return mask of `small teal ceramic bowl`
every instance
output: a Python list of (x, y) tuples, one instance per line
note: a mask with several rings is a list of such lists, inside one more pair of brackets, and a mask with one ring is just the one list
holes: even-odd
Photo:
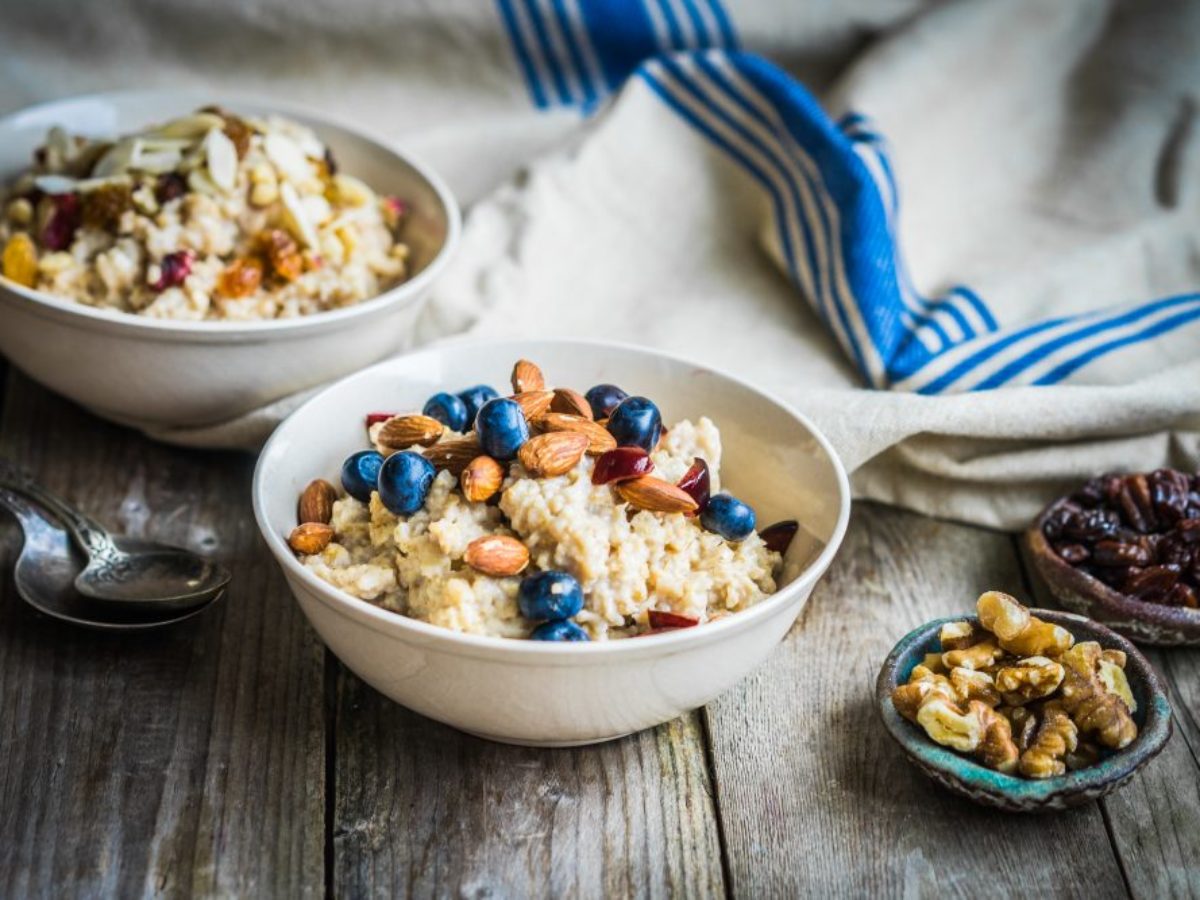
[(1011, 812), (1034, 812), (1055, 811), (1097, 800), (1120, 787), (1162, 750), (1172, 731), (1171, 710), (1163, 685), (1146, 659), (1130, 642), (1103, 625), (1074, 614), (1040, 609), (1032, 611), (1038, 617), (1069, 629), (1078, 641), (1095, 640), (1104, 648), (1120, 649), (1127, 654), (1126, 675), (1138, 708), (1134, 716), (1139, 735), (1132, 744), (1101, 759), (1096, 765), (1049, 779), (1033, 780), (1000, 773), (931, 740), (920, 727), (904, 719), (895, 709), (890, 696), (897, 685), (905, 683), (926, 654), (940, 652), (939, 631), (944, 623), (967, 619), (978, 624), (973, 616), (957, 616), (930, 621), (905, 636), (895, 647), (882, 665), (876, 684), (876, 703), (885, 728), (909, 758), (923, 773), (946, 788), (980, 804)]

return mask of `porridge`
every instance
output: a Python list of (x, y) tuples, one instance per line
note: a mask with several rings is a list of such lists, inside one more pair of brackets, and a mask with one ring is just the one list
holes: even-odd
[(302, 316), (350, 305), (377, 295), (407, 278), (408, 247), (398, 239), (406, 208), (399, 198), (380, 196), (352, 174), (340, 172), (331, 151), (308, 128), (278, 116), (256, 119), (212, 107), (113, 141), (70, 136), (55, 127), (35, 155), (35, 165), (7, 188), (0, 218), (0, 273), (13, 282), (90, 306), (172, 320), (252, 320)]
[(371, 449), (353, 454), (342, 467), (342, 492), (322, 480), (312, 482), (300, 497), (300, 523), (288, 540), (304, 565), (320, 578), (359, 599), (426, 622), (466, 633), (547, 640), (600, 640), (630, 637), (704, 623), (751, 607), (776, 591), (782, 554), (796, 528), (794, 521), (756, 532), (753, 509), (720, 489), (721, 439), (716, 424), (704, 417), (663, 428), (658, 410), (650, 401), (602, 384), (584, 396), (568, 390), (548, 391), (534, 365), (522, 360), (514, 374), (514, 395), (503, 399), (486, 386), (432, 397), (421, 414), (368, 416)]

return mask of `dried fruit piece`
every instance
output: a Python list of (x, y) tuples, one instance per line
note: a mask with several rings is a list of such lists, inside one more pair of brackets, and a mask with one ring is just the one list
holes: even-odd
[(81, 219), (83, 224), (88, 227), (115, 232), (121, 217), (125, 211), (132, 207), (132, 192), (130, 184), (117, 184), (103, 185), (82, 195), (81, 208)]
[(515, 365), (511, 377), (511, 381), (514, 393), (518, 394), (531, 391), (536, 391), (540, 392), (545, 390), (545, 380), (539, 367), (531, 361), (524, 359), (519, 359)]
[(184, 195), (187, 191), (187, 183), (184, 177), (176, 172), (167, 172), (158, 177), (155, 187), (155, 197), (161, 205)]
[(505, 471), (503, 466), (490, 456), (480, 455), (473, 459), (461, 472), (460, 483), (464, 497), (470, 502), (486, 502), (498, 492), (503, 482)]
[(441, 441), (423, 451), (423, 455), (439, 470), (446, 469), (456, 476), (460, 476), (462, 472), (471, 461), (481, 455), (481, 449), (474, 433), (463, 438)]
[(668, 611), (648, 610), (648, 622), (651, 628), (666, 630), (692, 627), (699, 624), (699, 619)]
[(246, 297), (255, 293), (261, 285), (264, 267), (262, 261), (253, 257), (243, 257), (233, 261), (219, 276), (217, 284), (217, 292), (223, 296), (234, 299)]
[(397, 413), (382, 412), (376, 412), (366, 414), (366, 425), (369, 429), (373, 425), (386, 421), (400, 414)]
[(72, 193), (51, 195), (52, 210), (41, 231), (40, 242), (44, 248), (54, 251), (65, 250), (70, 246), (80, 223), (80, 208), (79, 195)]
[(322, 552), (332, 540), (334, 533), (333, 529), (327, 524), (316, 522), (307, 522), (299, 525), (292, 531), (288, 539), (288, 544), (295, 552), (305, 555), (311, 555)]
[(242, 119), (234, 115), (223, 112), (224, 124), (223, 133), (233, 143), (238, 160), (244, 159), (250, 148), (251, 138), (254, 132), (252, 128)]
[(331, 521), (333, 504), (337, 497), (336, 489), (328, 482), (322, 479), (315, 479), (309, 483), (301, 494), (298, 503), (298, 520), (300, 524), (309, 523), (327, 524)]
[(190, 274), (196, 257), (191, 250), (182, 250), (167, 254), (159, 263), (160, 276), (148, 285), (154, 290), (160, 292), (168, 288), (182, 285)]
[(774, 552), (785, 554), (799, 528), (797, 520), (785, 520), (771, 525), (761, 530), (759, 534), (767, 548)]
[(520, 406), (527, 421), (531, 423), (540, 418), (550, 407), (553, 397), (553, 392), (539, 390), (532, 390), (518, 393), (511, 398)]
[(553, 399), (550, 405), (551, 411), (570, 415), (574, 415), (589, 419), (594, 418), (590, 405), (584, 396), (578, 392), (568, 388), (555, 388), (553, 392)]
[(304, 271), (304, 260), (297, 244), (287, 232), (281, 229), (269, 229), (258, 235), (258, 243), (270, 263), (273, 272), (287, 282), (295, 281)]
[(552, 477), (564, 474), (576, 466), (587, 450), (588, 440), (585, 435), (572, 432), (551, 432), (532, 437), (521, 446), (517, 454), (519, 461), (533, 477)]
[(429, 447), (435, 444), (445, 431), (445, 427), (439, 420), (420, 414), (412, 414), (393, 417), (384, 422), (375, 437), (375, 441), (389, 451), (398, 451), (407, 449), (415, 445)]
[(598, 456), (617, 446), (616, 440), (604, 427), (593, 421), (580, 416), (551, 412), (542, 415), (535, 423), (545, 431), (564, 431), (581, 433), (588, 437), (588, 455)]
[(615, 489), (620, 498), (634, 508), (654, 512), (671, 512), (693, 513), (697, 511), (696, 501), (688, 494), (676, 486), (656, 477), (647, 475), (616, 484)]
[(649, 474), (655, 467), (650, 455), (639, 447), (616, 447), (604, 453), (597, 458), (592, 475), (592, 484), (600, 485), (627, 480)]
[(25, 287), (33, 287), (36, 283), (38, 268), (37, 251), (33, 241), (27, 233), (19, 232), (12, 236), (5, 247), (0, 263), (4, 276), (10, 280)]
[(705, 460), (699, 457), (695, 457), (691, 466), (678, 483), (678, 487), (692, 497), (696, 503), (697, 512), (702, 512), (707, 505), (710, 498), (711, 482), (708, 466)]
[(515, 575), (525, 569), (529, 562), (529, 551), (518, 539), (504, 535), (486, 535), (472, 541), (466, 548), (464, 559), (467, 564), (481, 573), (495, 577), (503, 577)]

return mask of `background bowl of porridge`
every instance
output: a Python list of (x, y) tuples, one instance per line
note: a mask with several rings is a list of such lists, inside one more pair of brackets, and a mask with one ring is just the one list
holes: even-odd
[[(486, 738), (516, 743), (563, 746), (607, 740), (661, 723), (710, 701), (756, 668), (788, 631), (841, 543), (850, 510), (847, 476), (831, 445), (801, 413), (733, 376), (651, 349), (581, 341), (548, 340), (449, 344), (390, 359), (347, 378), (317, 395), (280, 426), (260, 456), (253, 487), (256, 520), (304, 612), (325, 643), (352, 671), (386, 696), (424, 715)], [(301, 563), (286, 542), (296, 522), (297, 496), (317, 476), (337, 484), (343, 459), (365, 445), (365, 412), (419, 410), (431, 394), (486, 382), (503, 391), (515, 359), (536, 360), (549, 384), (581, 390), (606, 381), (655, 400), (666, 422), (707, 417), (719, 427), (722, 441), (721, 486), (754, 506), (760, 527), (784, 519), (797, 519), (802, 526), (785, 554), (776, 592), (747, 609), (696, 627), (627, 639), (563, 644), (463, 633), (391, 612), (337, 589)]]
[[(398, 240), (405, 245), (402, 276), (379, 279), (378, 290), (328, 304), (289, 302), (256, 310), (253, 304), (230, 304), (231, 315), (220, 317), (164, 304), (140, 313), (124, 308), (113, 298), (93, 305), (51, 290), (43, 277), (34, 288), (0, 277), (0, 351), (33, 379), (112, 420), (156, 426), (187, 426), (217, 423), (296, 391), (328, 381), (399, 351), (409, 344), (412, 328), (429, 288), (456, 249), (461, 221), (457, 204), (438, 176), (421, 163), (352, 127), (306, 111), (268, 102), (196, 92), (148, 91), (103, 94), (43, 104), (0, 118), (0, 182), (6, 187), (30, 168), (32, 157), (55, 125), (69, 134), (112, 139), (213, 106), (256, 122), (280, 116), (309, 130), (332, 152), (337, 172), (349, 175), (379, 196), (399, 198), (404, 210)], [(171, 135), (150, 150), (172, 149)], [(142, 269), (159, 279), (160, 268)]]

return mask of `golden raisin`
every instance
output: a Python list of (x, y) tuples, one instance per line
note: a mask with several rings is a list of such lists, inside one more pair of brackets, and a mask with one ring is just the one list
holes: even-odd
[(23, 233), (14, 234), (5, 247), (0, 263), (5, 277), (25, 287), (33, 287), (36, 281), (37, 271), (37, 252), (30, 235)]
[(224, 133), (234, 145), (239, 160), (244, 159), (249, 150), (251, 138), (253, 131), (245, 121), (233, 115), (223, 112), (222, 114), (225, 120)]
[(231, 298), (239, 298), (248, 296), (257, 291), (261, 283), (263, 275), (263, 264), (259, 259), (252, 257), (244, 257), (235, 260), (224, 270), (218, 280), (217, 289), (221, 295)]
[(82, 195), (82, 220), (85, 225), (97, 229), (115, 232), (122, 214), (132, 206), (132, 192), (130, 186), (125, 184), (108, 184)]
[(269, 260), (273, 271), (286, 281), (293, 281), (303, 273), (304, 261), (297, 244), (287, 232), (280, 229), (270, 229), (259, 234), (259, 244)]

